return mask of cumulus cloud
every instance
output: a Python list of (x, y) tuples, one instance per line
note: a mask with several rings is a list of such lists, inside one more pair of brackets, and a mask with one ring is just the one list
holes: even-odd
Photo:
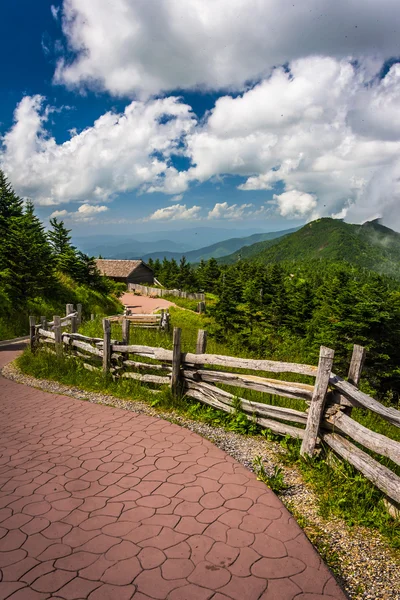
[(56, 218), (67, 219), (79, 222), (83, 222), (92, 221), (97, 214), (108, 211), (108, 207), (104, 205), (92, 205), (85, 203), (78, 207), (78, 211), (72, 212), (68, 212), (66, 209), (53, 211), (49, 218)]
[(161, 91), (202, 87), (210, 89), (234, 88), (241, 89), (244, 83), (264, 76), (274, 66), (312, 55), (331, 56), (337, 58), (352, 56), (367, 58), (369, 67), (373, 72), (380, 60), (398, 55), (398, 27), (400, 8), (399, 0), (310, 0), (294, 3), (290, 0), (216, 0), (212, 2), (201, 0), (162, 0), (146, 2), (134, 2), (127, 0), (84, 2), (80, 0), (63, 0), (63, 30), (75, 58), (71, 61), (64, 59), (59, 62), (55, 75), (55, 81), (71, 87), (89, 86), (106, 90), (115, 95), (155, 94)]
[(149, 221), (161, 221), (184, 220), (197, 220), (200, 216), (201, 206), (194, 206), (189, 209), (186, 205), (176, 204), (177, 205), (170, 206), (163, 208), (157, 210), (144, 220)]
[(280, 215), (284, 217), (299, 218), (303, 218), (309, 215), (313, 209), (315, 209), (317, 205), (317, 201), (314, 195), (298, 191), (299, 190), (290, 190), (292, 191), (285, 192), (279, 195), (274, 194), (273, 201), (277, 205)]
[(135, 189), (153, 191), (158, 190), (173, 194), (186, 189), (187, 183), (171, 164), (171, 156), (177, 149), (183, 136), (191, 130), (195, 122), (188, 106), (173, 97), (143, 102), (136, 101), (129, 104), (122, 114), (106, 112), (91, 126), (79, 133), (72, 131), (71, 139), (60, 145), (45, 129), (48, 116), (53, 109), (45, 106), (43, 96), (25, 96), (15, 110), (15, 123), (3, 138), (0, 150), (0, 166), (11, 180), (16, 191), (21, 195), (34, 198), (38, 204), (47, 205), (61, 204), (70, 201), (106, 201), (116, 194)]
[(283, 197), (283, 204), (277, 201), (277, 210), (287, 211), (286, 199), (300, 199), (293, 193), (312, 195), (313, 201), (307, 196), (299, 196), (306, 202), (298, 206), (294, 214), (305, 216), (300, 206), (308, 206), (313, 216), (345, 215), (356, 220), (379, 213), (389, 222), (400, 224), (398, 181), (400, 177), (400, 64), (394, 64), (384, 78), (371, 80), (364, 68), (355, 66), (351, 61), (320, 57), (309, 57), (295, 61), (284, 68), (276, 68), (271, 76), (237, 97), (227, 95), (219, 98), (204, 123), (187, 135), (187, 146), (193, 165), (188, 172), (188, 179), (205, 181), (213, 177), (227, 174), (244, 176), (247, 180), (238, 187), (243, 191), (270, 190), (279, 183), (290, 196)]
[(213, 209), (208, 212), (207, 219), (212, 220), (216, 219), (239, 220), (252, 215), (252, 211), (247, 210), (254, 206), (251, 204), (244, 204), (240, 205), (236, 204), (230, 205), (226, 202), (221, 203), (216, 203)]

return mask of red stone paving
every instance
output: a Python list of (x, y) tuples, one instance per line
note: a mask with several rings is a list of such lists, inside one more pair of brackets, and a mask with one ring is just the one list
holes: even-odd
[[(238, 462), (196, 434), (161, 419), (85, 402), (59, 395), (53, 395), (0, 378), (0, 599), (25, 600), (150, 600), (344, 600), (345, 596), (302, 531), (277, 497)], [(0, 352), (0, 366), (14, 358), (18, 350), (9, 348)]]

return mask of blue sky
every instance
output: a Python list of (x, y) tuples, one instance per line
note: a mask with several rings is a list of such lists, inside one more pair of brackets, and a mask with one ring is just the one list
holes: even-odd
[(3, 61), (0, 82), (0, 165), (21, 197), (32, 198), (42, 219), (54, 215), (65, 220), (78, 235), (89, 233), (123, 233), (209, 226), (233, 229), (275, 230), (288, 228), (322, 216), (334, 216), (354, 222), (380, 217), (390, 226), (400, 229), (400, 64), (400, 6), (396, 0), (381, 0), (376, 2), (312, 0), (297, 5), (285, 0), (221, 0), (217, 2), (162, 0), (120, 0), (83, 3), (78, 0), (48, 1), (15, 0), (3, 4), (0, 26), (0, 48)]

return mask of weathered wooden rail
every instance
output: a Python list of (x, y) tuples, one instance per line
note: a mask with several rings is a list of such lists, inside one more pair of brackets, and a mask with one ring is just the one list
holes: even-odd
[(108, 317), (109, 322), (118, 322), (122, 323), (126, 322), (136, 328), (156, 329), (165, 331), (169, 331), (170, 327), (170, 317), (169, 310), (161, 309), (160, 313), (156, 314), (141, 314), (143, 313), (131, 314), (128, 309), (124, 315), (117, 315)]
[[(371, 456), (367, 451), (382, 455), (400, 466), (400, 443), (368, 429), (351, 417), (352, 407), (362, 407), (372, 411), (393, 425), (400, 427), (400, 411), (383, 405), (357, 388), (366, 351), (355, 345), (347, 382), (332, 372), (334, 353), (330, 348), (321, 347), (318, 366), (267, 360), (247, 359), (206, 353), (207, 334), (199, 330), (195, 353), (182, 353), (180, 328), (173, 329), (173, 350), (129, 343), (129, 319), (122, 320), (122, 340), (111, 339), (111, 320), (103, 319), (104, 338), (91, 338), (74, 332), (57, 334), (61, 326), (54, 324), (52, 332), (41, 327), (35, 329), (34, 347), (54, 344), (58, 353), (65, 351), (66, 355), (84, 359), (83, 367), (117, 378), (130, 378), (152, 386), (169, 385), (174, 393), (180, 393), (223, 411), (233, 413), (240, 403), (241, 409), (248, 419), (276, 433), (302, 439), (301, 454), (312, 456), (321, 440), (335, 452), (350, 463), (379, 488), (396, 508), (400, 503), (400, 477)], [(251, 390), (298, 400), (300, 409), (306, 404), (308, 408), (299, 410), (246, 399), (235, 393), (235, 388)], [(314, 385), (293, 381), (284, 381), (267, 377), (265, 373), (290, 373), (314, 378)], [(244, 370), (259, 374), (250, 374)]]
[(138, 284), (128, 283), (128, 291), (150, 296), (160, 297), (171, 296), (188, 299), (194, 300), (198, 300), (200, 303), (205, 301), (205, 293), (192, 293), (174, 289), (175, 290), (169, 290), (161, 288), (156, 288), (142, 285)]

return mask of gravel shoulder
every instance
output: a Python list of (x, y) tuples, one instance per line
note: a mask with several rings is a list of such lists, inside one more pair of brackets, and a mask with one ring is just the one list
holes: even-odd
[(242, 435), (186, 418), (176, 413), (157, 410), (143, 402), (122, 400), (112, 396), (87, 391), (46, 380), (40, 380), (23, 374), (13, 362), (2, 368), (2, 375), (17, 382), (52, 393), (63, 394), (82, 400), (155, 416), (178, 424), (205, 437), (253, 472), (253, 461), (256, 456), (263, 456), (266, 472), (272, 472), (277, 463), (281, 466), (288, 489), (279, 497), (295, 515), (301, 515), (301, 525), (311, 541), (334, 572), (351, 600), (400, 600), (400, 564), (399, 555), (390, 549), (383, 538), (377, 533), (365, 528), (348, 526), (339, 519), (324, 520), (318, 513), (317, 500), (313, 491), (306, 486), (297, 470), (280, 463), (280, 457), (285, 451), (280, 445), (260, 437)]

